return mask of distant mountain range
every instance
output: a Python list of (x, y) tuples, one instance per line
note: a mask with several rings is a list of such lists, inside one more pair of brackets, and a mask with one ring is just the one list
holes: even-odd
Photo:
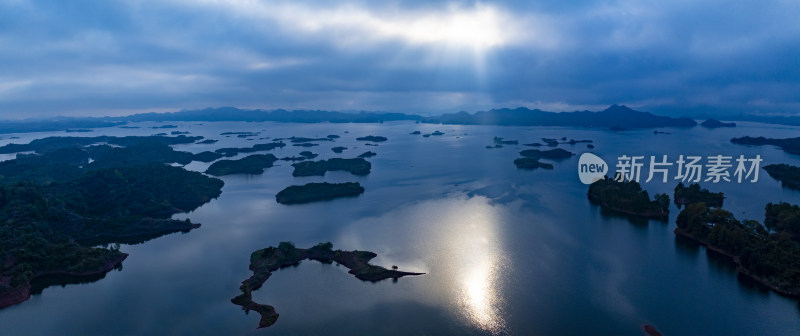
[(613, 105), (608, 108), (598, 112), (582, 111), (557, 113), (544, 111), (537, 109), (531, 110), (526, 108), (506, 109), (496, 109), (478, 112), (471, 114), (464, 112), (424, 118), (420, 121), (427, 123), (478, 125), (540, 126), (558, 126), (595, 127), (621, 129), (670, 127), (692, 127), (697, 125), (696, 121), (688, 117), (676, 118), (654, 115), (647, 112), (636, 111), (623, 105)]
[(309, 110), (248, 110), (231, 107), (212, 108), (164, 113), (146, 113), (120, 117), (60, 118), (54, 121), (48, 120), (29, 120), (0, 123), (0, 133), (52, 131), (80, 128), (109, 127), (116, 126), (129, 122), (154, 121), (160, 122), (183, 121), (245, 121), (260, 122), (264, 121), (306, 123), (330, 122), (335, 123), (375, 123), (406, 120), (423, 123), (473, 125), (538, 126), (563, 126), (609, 128), (615, 130), (643, 128), (674, 127), (692, 127), (697, 125), (696, 121), (688, 117), (678, 118), (654, 115), (648, 112), (635, 111), (623, 105), (613, 105), (603, 111), (549, 112), (536, 109), (519, 108), (513, 109), (496, 109), (471, 113), (463, 112), (427, 117), (412, 114), (371, 112), (350, 113), (333, 111)]
[(261, 122), (266, 121), (285, 122), (308, 123), (328, 122), (337, 123), (376, 123), (386, 121), (411, 120), (421, 120), (421, 116), (399, 113), (390, 113), (368, 112), (351, 113), (332, 111), (310, 110), (300, 110), (290, 111), (281, 109), (275, 110), (246, 110), (233, 107), (223, 107), (219, 108), (210, 108), (199, 110), (186, 110), (177, 112), (159, 113), (146, 113), (114, 118), (108, 118), (112, 121), (138, 122), (143, 121), (239, 121)]

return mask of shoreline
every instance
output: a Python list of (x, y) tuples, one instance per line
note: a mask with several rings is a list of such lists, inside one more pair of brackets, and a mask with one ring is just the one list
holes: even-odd
[(590, 193), (587, 193), (588, 199), (593, 203), (606, 209), (625, 215), (643, 217), (648, 219), (652, 219), (662, 221), (668, 221), (668, 212), (667, 214), (651, 212), (638, 212), (632, 211), (610, 206), (605, 202), (601, 201), (599, 196), (594, 195)]
[(739, 257), (731, 254), (708, 243), (688, 233), (684, 230), (680, 228), (676, 228), (673, 232), (677, 235), (688, 239), (705, 247), (709, 250), (728, 258), (736, 264), (736, 270), (737, 274), (740, 274), (755, 282), (768, 288), (778, 294), (786, 297), (795, 298), (800, 298), (800, 289), (793, 291), (783, 289), (767, 280), (752, 273), (741, 265)]
[[(108, 261), (97, 269), (92, 271), (75, 272), (60, 270), (54, 270), (38, 273), (28, 282), (15, 287), (10, 287), (0, 298), (0, 310), (26, 301), (31, 298), (32, 283), (35, 281), (45, 277), (58, 276), (83, 277), (89, 277), (103, 275), (118, 267), (130, 255), (127, 253), (121, 253), (118, 257)], [(7, 282), (7, 277), (2, 281)]]
[(261, 315), (258, 328), (264, 328), (273, 325), (277, 320), (279, 315), (273, 306), (258, 303), (252, 300), (252, 291), (259, 289), (274, 272), (279, 269), (299, 264), (302, 260), (314, 260), (327, 264), (335, 262), (349, 268), (348, 273), (363, 281), (376, 282), (391, 278), (395, 280), (404, 276), (426, 274), (422, 273), (399, 271), (395, 269), (389, 270), (382, 267), (369, 264), (369, 261), (378, 255), (368, 251), (352, 251), (332, 250), (332, 244), (322, 244), (306, 249), (296, 248), (290, 244), (281, 243), (278, 248), (271, 247), (255, 251), (251, 255), (250, 269), (254, 273), (240, 285), (241, 294), (231, 299), (232, 303), (241, 306), (244, 312), (255, 311)]

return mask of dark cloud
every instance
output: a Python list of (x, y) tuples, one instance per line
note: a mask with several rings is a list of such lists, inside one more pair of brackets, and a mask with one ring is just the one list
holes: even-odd
[(6, 118), (55, 115), (93, 115), (230, 105), (242, 107), (404, 111), (421, 113), (521, 105), (562, 110), (591, 108), (620, 103), (669, 114), (799, 113), (800, 97), (800, 24), (796, 19), (800, 4), (792, 1), (753, 2), (705, 1), (551, 1), (492, 3), (435, 3), (419, 1), (365, 2), (221, 0), (123, 1), (38, 1), (0, 0), (0, 114)]

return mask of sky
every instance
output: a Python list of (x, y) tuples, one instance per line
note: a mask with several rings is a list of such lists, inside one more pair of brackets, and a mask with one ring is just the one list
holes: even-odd
[(552, 111), (601, 110), (614, 103), (666, 115), (719, 116), (746, 114), (800, 115), (800, 0), (750, 1), (664, 0), (620, 1), (561, 0), (484, 2), (382, 1), (137, 0), (102, 1), (62, 0), (44, 1), (0, 0), (0, 119), (63, 116), (97, 116), (219, 107), (386, 111), (426, 114), (521, 106)]

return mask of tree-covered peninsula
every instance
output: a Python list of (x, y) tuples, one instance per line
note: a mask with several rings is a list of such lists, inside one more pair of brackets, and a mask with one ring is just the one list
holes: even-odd
[(764, 167), (763, 168), (769, 175), (782, 183), (782, 186), (792, 189), (796, 190), (800, 190), (800, 167), (793, 166), (786, 164), (771, 164)]
[(242, 293), (230, 301), (235, 304), (240, 306), (247, 312), (252, 310), (258, 312), (261, 316), (259, 328), (269, 327), (274, 324), (279, 316), (273, 306), (258, 303), (252, 300), (252, 291), (259, 289), (272, 274), (278, 269), (299, 264), (302, 260), (314, 260), (328, 264), (335, 262), (348, 268), (350, 273), (360, 280), (375, 282), (391, 278), (396, 279), (404, 276), (425, 274), (419, 273), (399, 271), (395, 269), (390, 270), (383, 267), (370, 264), (369, 261), (377, 256), (375, 253), (367, 251), (351, 251), (333, 250), (331, 243), (321, 243), (308, 249), (296, 248), (291, 242), (282, 242), (276, 247), (270, 247), (255, 251), (251, 254), (249, 269), (254, 273), (251, 277), (242, 282), (240, 289)]
[[(105, 244), (142, 242), (165, 234), (198, 228), (199, 224), (171, 219), (172, 214), (190, 211), (220, 195), (223, 182), (196, 172), (192, 172), (165, 164), (184, 160), (187, 153), (174, 151), (167, 144), (177, 139), (164, 137), (149, 137), (101, 138), (85, 139), (59, 138), (36, 142), (36, 154), (17, 155), (17, 159), (0, 162), (0, 308), (23, 302), (31, 296), (34, 280), (61, 276), (96, 279), (119, 265), (127, 255), (116, 248), (104, 248)], [(105, 145), (85, 146), (98, 139), (127, 144), (124, 148)]]
[(677, 218), (676, 234), (693, 240), (729, 258), (737, 264), (739, 273), (760, 283), (783, 295), (796, 297), (800, 296), (800, 247), (791, 238), (791, 223), (780, 222), (775, 224), (773, 216), (787, 210), (796, 213), (797, 208), (786, 205), (767, 205), (767, 221), (773, 232), (771, 233), (755, 220), (741, 222), (735, 218), (731, 212), (718, 208), (709, 208), (703, 203), (692, 203), (680, 212)]
[(300, 186), (296, 185), (290, 186), (280, 191), (276, 196), (276, 202), (283, 204), (298, 204), (335, 199), (337, 198), (358, 196), (366, 190), (357, 182), (335, 183), (322, 182), (324, 183), (310, 183)]
[(344, 159), (342, 158), (332, 158), (327, 160), (299, 162), (291, 165), (294, 167), (293, 176), (324, 176), (327, 171), (346, 171), (351, 173), (351, 174), (360, 176), (369, 174), (371, 169), (371, 163), (363, 158)]
[(234, 174), (259, 174), (263, 173), (264, 169), (271, 167), (277, 159), (273, 154), (255, 154), (236, 160), (220, 160), (213, 163), (206, 171), (206, 173), (215, 176), (222, 176)]
[(140, 242), (173, 232), (188, 231), (199, 226), (190, 222), (170, 219), (173, 214), (192, 210), (220, 195), (222, 181), (176, 167), (155, 163), (147, 165), (90, 170), (83, 176), (72, 181), (51, 183), (44, 185), (31, 182), (21, 182), (0, 185), (0, 309), (29, 299), (32, 281), (37, 278), (56, 275), (87, 276), (104, 273), (118, 266), (127, 255), (116, 249), (93, 247), (99, 244), (127, 242)]

